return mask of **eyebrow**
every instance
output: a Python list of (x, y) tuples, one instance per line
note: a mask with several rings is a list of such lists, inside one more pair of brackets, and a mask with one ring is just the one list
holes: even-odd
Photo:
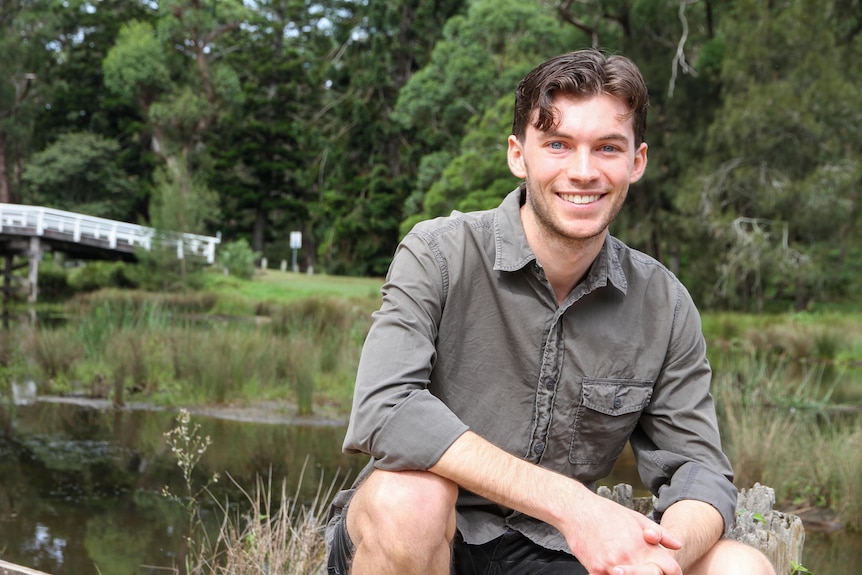
[[(598, 141), (618, 141), (628, 143), (629, 139), (626, 135), (619, 132), (611, 132), (599, 137), (595, 139)], [(573, 139), (572, 135), (553, 129), (545, 132), (541, 132), (542, 138), (546, 139), (550, 138)]]

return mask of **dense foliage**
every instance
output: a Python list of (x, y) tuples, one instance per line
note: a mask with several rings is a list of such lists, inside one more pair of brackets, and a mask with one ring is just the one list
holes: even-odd
[(334, 274), (383, 275), (399, 237), (416, 221), (458, 210), (490, 207), (517, 184), (504, 163), (514, 83), (538, 62), (561, 51), (589, 46), (629, 55), (642, 67), (652, 93), (649, 123), (650, 166), (612, 230), (622, 239), (660, 259), (681, 276), (701, 305), (728, 309), (802, 309), (816, 302), (854, 297), (862, 263), (857, 192), (862, 174), (862, 33), (862, 4), (857, 0), (534, 0), (0, 0), (0, 202), (32, 203), (199, 233), (221, 233), (227, 242), (243, 240), (272, 263), (291, 258), (290, 231), (303, 231), (302, 266)]

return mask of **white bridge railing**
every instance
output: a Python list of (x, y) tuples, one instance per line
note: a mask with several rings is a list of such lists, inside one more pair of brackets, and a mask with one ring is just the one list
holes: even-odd
[(179, 259), (183, 259), (187, 255), (203, 257), (209, 263), (214, 263), (216, 246), (221, 238), (187, 233), (157, 233), (155, 229), (134, 224), (43, 207), (15, 204), (0, 203), (0, 233), (28, 236), (46, 236), (68, 242), (102, 246), (109, 249), (130, 252), (140, 247), (150, 252), (154, 242), (175, 250)]

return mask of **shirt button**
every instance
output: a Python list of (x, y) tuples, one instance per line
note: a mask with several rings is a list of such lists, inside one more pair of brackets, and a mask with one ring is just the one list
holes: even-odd
[(621, 407), (622, 403), (621, 399), (619, 398), (614, 398), (613, 405), (613, 406), (615, 409), (619, 409)]
[(548, 378), (545, 383), (548, 390), (553, 390), (555, 386), (555, 382), (552, 378)]
[(539, 454), (543, 453), (544, 447), (544, 443), (540, 441), (539, 441), (534, 444), (533, 449), (534, 453)]

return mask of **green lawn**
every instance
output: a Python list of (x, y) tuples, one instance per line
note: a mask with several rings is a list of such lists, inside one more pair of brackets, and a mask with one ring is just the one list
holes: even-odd
[(249, 305), (273, 303), (287, 303), (311, 297), (335, 297), (349, 299), (368, 306), (372, 312), (379, 304), (381, 287), (383, 282), (381, 278), (348, 277), (317, 274), (312, 275), (274, 270), (259, 270), (251, 282), (215, 273), (207, 275), (206, 290), (214, 293), (219, 296), (218, 311), (222, 313), (236, 313)]

